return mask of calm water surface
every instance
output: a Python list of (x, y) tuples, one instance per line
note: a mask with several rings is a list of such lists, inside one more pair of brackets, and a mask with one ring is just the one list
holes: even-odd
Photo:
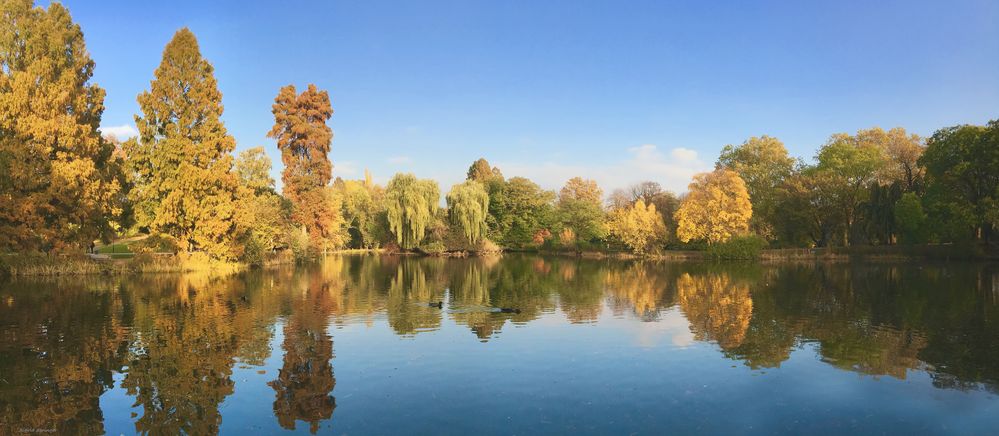
[[(202, 275), (148, 275), (137, 277), (10, 281), (0, 283), (0, 434), (54, 430), (60, 433), (273, 433), (285, 431), (343, 434), (485, 434), (844, 433), (993, 434), (999, 426), (999, 268), (985, 265), (755, 265), (603, 261), (509, 255), (500, 259), (447, 260), (364, 256), (334, 257), (317, 266), (251, 272), (223, 279)], [(517, 308), (520, 313), (496, 313), (497, 308)]]

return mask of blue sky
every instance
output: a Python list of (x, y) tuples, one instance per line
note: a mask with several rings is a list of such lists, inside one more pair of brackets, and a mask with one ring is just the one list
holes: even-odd
[(949, 124), (982, 123), (999, 116), (999, 1), (805, 1), (801, 2), (699, 1), (286, 1), (282, 2), (196, 1), (64, 1), (83, 30), (96, 67), (95, 81), (107, 90), (105, 128), (133, 125), (136, 95), (148, 87), (164, 46), (179, 27), (188, 26), (198, 36), (203, 55), (214, 64), (225, 107), (224, 121), (242, 149), (263, 144), (275, 163), (275, 178), (279, 179), (280, 159), (273, 141), (264, 137), (274, 121), (269, 109), (281, 85), (314, 83), (330, 92), (335, 112), (330, 123), (336, 134), (331, 153), (335, 175), (358, 179), (367, 167), (381, 183), (400, 170), (439, 180), (443, 190), (462, 179), (471, 161), (484, 156), (509, 176), (524, 175), (553, 190), (573, 174), (596, 178), (607, 191), (647, 178), (676, 191), (683, 191), (692, 173), (710, 168), (722, 146), (764, 133), (781, 138), (794, 156), (809, 159), (830, 134), (877, 126), (902, 126), (923, 136)]

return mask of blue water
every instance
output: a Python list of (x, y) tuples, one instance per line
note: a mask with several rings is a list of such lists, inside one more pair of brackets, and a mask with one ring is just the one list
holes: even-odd
[[(177, 275), (7, 282), (0, 289), (0, 434), (53, 428), (61, 433), (193, 433), (256, 434), (285, 432), (339, 434), (843, 434), (991, 434), (999, 422), (999, 270), (988, 265), (770, 265), (663, 263), (508, 255), (501, 259), (452, 260), (365, 256), (334, 257), (317, 266), (248, 272), (237, 276)], [(496, 313), (505, 307), (521, 313)]]

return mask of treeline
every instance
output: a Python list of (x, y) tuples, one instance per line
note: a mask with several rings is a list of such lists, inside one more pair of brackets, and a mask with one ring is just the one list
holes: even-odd
[(363, 180), (334, 179), (329, 155), (334, 134), (327, 124), (333, 113), (328, 93), (311, 85), (300, 92), (293, 84), (280, 89), (273, 105), (274, 124), (267, 136), (276, 140), (284, 168), (280, 194), (270, 176), (271, 164), (260, 146), (233, 155), (236, 144), (221, 119), (223, 106), (211, 63), (202, 57), (194, 34), (184, 27), (168, 43), (148, 89), (137, 97), (141, 113), (134, 116), (139, 135), (122, 143), (99, 132), (105, 90), (90, 82), (95, 64), (85, 49), (82, 32), (61, 4), (35, 8), (31, 0), (4, 1), (0, 54), (0, 252), (72, 252), (126, 234), (148, 234), (146, 250), (208, 253), (213, 258), (259, 263), (271, 251), (287, 248), (299, 258), (343, 248), (382, 248), (440, 254), (447, 252), (492, 252), (504, 249), (587, 250), (627, 249), (639, 253), (654, 253), (673, 248), (792, 247), (941, 242), (991, 241), (999, 215), (999, 120), (984, 126), (963, 125), (941, 129), (926, 140), (897, 127), (888, 131), (876, 128), (831, 136), (810, 165), (791, 157), (779, 139), (763, 136), (723, 148), (713, 172), (696, 175), (685, 195), (675, 195), (651, 180), (605, 195), (596, 182), (576, 176), (556, 194), (523, 177), (507, 178), (483, 158), (471, 164), (465, 182), (453, 186), (444, 196), (447, 207), (440, 207), (442, 191), (435, 181), (398, 173), (384, 187), (375, 184), (367, 172)]

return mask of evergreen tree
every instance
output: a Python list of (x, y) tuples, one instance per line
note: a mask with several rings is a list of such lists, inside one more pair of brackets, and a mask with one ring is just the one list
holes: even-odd
[(161, 64), (155, 71), (150, 90), (138, 95), (138, 101), (143, 115), (135, 117), (141, 138), (125, 143), (135, 183), (132, 200), (136, 203), (137, 224), (155, 232), (165, 233), (174, 237), (182, 248), (189, 250), (201, 249), (216, 257), (230, 257), (234, 232), (234, 213), (237, 178), (232, 171), (235, 140), (227, 132), (221, 118), (223, 107), (212, 65), (202, 57), (195, 35), (186, 27), (177, 32), (164, 50)]

